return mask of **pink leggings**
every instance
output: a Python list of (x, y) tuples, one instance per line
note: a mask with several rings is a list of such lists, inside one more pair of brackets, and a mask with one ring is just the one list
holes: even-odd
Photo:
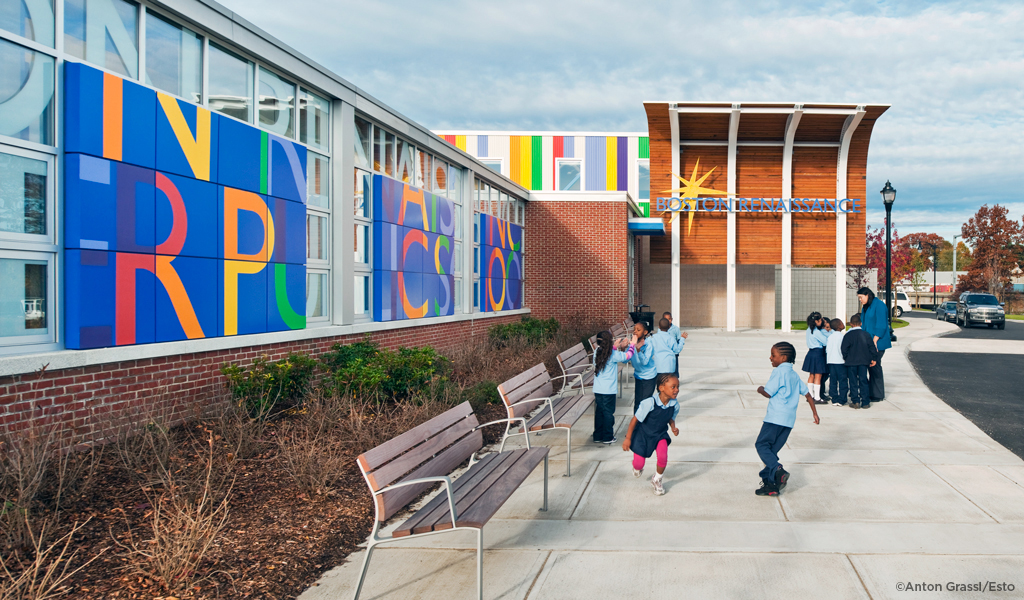
[[(667, 466), (667, 450), (668, 444), (667, 440), (663, 439), (658, 442), (656, 449), (657, 465), (658, 468), (663, 469)], [(646, 461), (644, 457), (634, 453), (633, 462), (633, 468), (639, 470), (643, 469)]]

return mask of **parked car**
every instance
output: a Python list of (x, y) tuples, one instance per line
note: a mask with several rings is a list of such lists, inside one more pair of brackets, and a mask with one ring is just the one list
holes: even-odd
[(956, 316), (956, 324), (966, 327), (976, 324), (986, 324), (989, 328), (996, 327), (1000, 329), (1005, 329), (1005, 312), (1003, 306), (994, 295), (985, 293), (963, 293), (957, 303)]
[(912, 310), (908, 295), (903, 292), (896, 292), (896, 305), (893, 310), (893, 316), (897, 318), (901, 317), (904, 312), (908, 312)]
[(948, 322), (956, 320), (956, 311), (957, 303), (952, 301), (947, 301), (939, 304), (935, 309), (936, 319), (943, 320)]

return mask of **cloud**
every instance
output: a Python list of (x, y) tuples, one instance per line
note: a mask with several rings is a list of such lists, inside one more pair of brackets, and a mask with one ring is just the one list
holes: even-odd
[[(754, 6), (741, 1), (621, 3), (609, 0), (525, 1), (507, 3), (458, 1), (441, 3), (342, 1), (327, 6), (314, 1), (226, 0), (228, 7), (427, 127), (441, 129), (646, 131), (644, 100), (821, 101), (893, 104), (875, 126), (869, 159), (868, 190), (879, 190), (888, 178), (899, 190), (898, 208), (920, 220), (921, 229), (949, 228), (948, 221), (972, 214), (980, 203), (1022, 202), (1024, 146), (1024, 6), (1007, 2), (770, 2)], [(869, 195), (870, 221), (882, 222), (881, 202)]]

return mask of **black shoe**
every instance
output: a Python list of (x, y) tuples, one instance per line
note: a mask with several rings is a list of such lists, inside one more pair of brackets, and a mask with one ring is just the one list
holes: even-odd
[(774, 483), (769, 483), (766, 481), (762, 480), (761, 485), (756, 491), (755, 489), (755, 494), (759, 496), (776, 496), (780, 493), (777, 487)]
[(824, 394), (821, 394), (821, 400), (826, 403), (833, 402), (832, 396)]
[(790, 473), (786, 471), (780, 466), (777, 470), (775, 476), (775, 485), (779, 493), (781, 493), (787, 485)]
[(869, 409), (871, 406), (871, 404), (869, 403), (864, 403), (859, 407), (862, 409)]
[(851, 402), (849, 406), (854, 409), (858, 409), (861, 407), (860, 403), (852, 402)]

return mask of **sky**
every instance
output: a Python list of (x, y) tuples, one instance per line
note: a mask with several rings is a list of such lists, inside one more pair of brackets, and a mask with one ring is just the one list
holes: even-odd
[(647, 131), (643, 101), (720, 101), (849, 102), (893, 105), (875, 124), (868, 164), (868, 226), (881, 227), (885, 214), (878, 192), (888, 179), (897, 190), (892, 222), (901, 234), (923, 231), (952, 237), (981, 204), (1002, 204), (1019, 221), (1024, 214), (1024, 4), (1009, 2), (901, 2), (699, 1), (519, 0), (515, 2), (324, 0), (221, 0), (227, 7), (410, 118), (433, 130)]

